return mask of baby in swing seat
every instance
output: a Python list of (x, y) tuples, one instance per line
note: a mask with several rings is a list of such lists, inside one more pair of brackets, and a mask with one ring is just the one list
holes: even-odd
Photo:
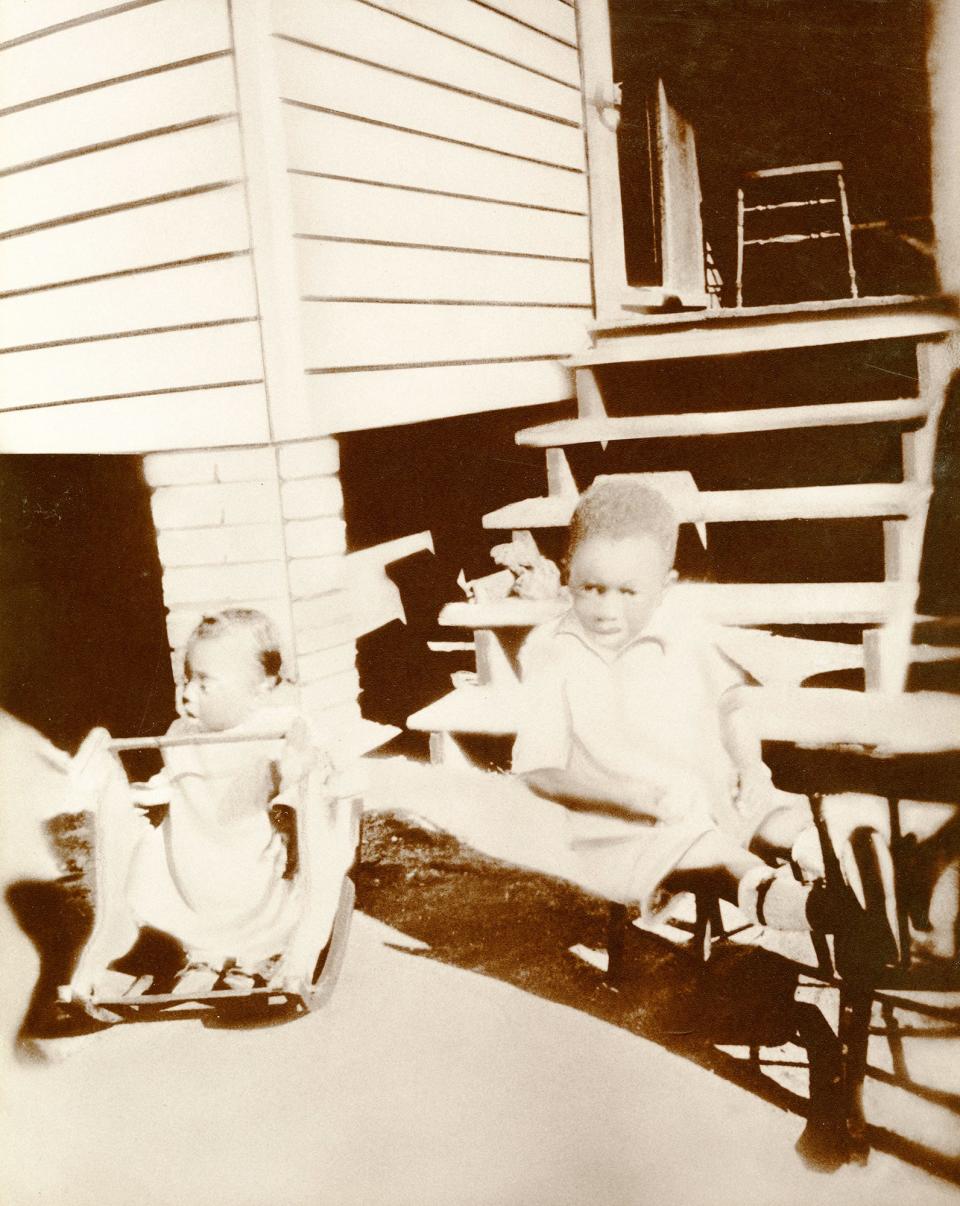
[[(166, 735), (185, 738), (217, 734), (238, 740), (164, 747), (164, 770), (152, 780), (140, 803), (168, 802), (165, 818), (155, 827), (130, 804), (130, 794), (115, 758), (102, 763), (100, 799), (114, 822), (96, 857), (105, 861), (97, 906), (97, 926), (72, 980), (75, 993), (89, 996), (108, 964), (131, 948), (143, 925), (177, 938), (189, 961), (174, 990), (186, 994), (219, 981), (226, 986), (252, 985), (257, 975), (272, 986), (294, 989), (309, 981), (334, 919), (343, 877), (353, 858), (351, 811), (340, 803), (352, 792), (310, 736), (306, 720), (282, 701), (282, 659), (276, 633), (268, 617), (253, 609), (231, 608), (201, 620), (186, 644), (179, 716)], [(298, 848), (302, 873), (289, 877), (287, 844), (271, 820), (271, 807), (282, 802), (295, 805), (305, 790), (305, 807), (298, 811)]]

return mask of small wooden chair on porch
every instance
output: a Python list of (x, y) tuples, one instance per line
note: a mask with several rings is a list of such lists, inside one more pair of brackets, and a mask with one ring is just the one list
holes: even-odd
[[(857, 278), (853, 256), (852, 228), (849, 213), (843, 165), (839, 160), (819, 163), (793, 165), (747, 172), (737, 194), (737, 251), (736, 306), (743, 307), (744, 279), (744, 260), (746, 248), (838, 238), (843, 239), (851, 298), (859, 297)], [(747, 238), (747, 216), (771, 214), (781, 211), (813, 209), (828, 216), (826, 221), (813, 223), (813, 229), (793, 229)], [(791, 192), (787, 185), (797, 183), (796, 191)], [(771, 193), (771, 186), (776, 187), (776, 194)], [(835, 213), (836, 221), (828, 220)]]

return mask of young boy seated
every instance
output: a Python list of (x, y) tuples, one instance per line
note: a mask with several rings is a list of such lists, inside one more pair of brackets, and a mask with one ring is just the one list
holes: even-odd
[(599, 480), (582, 496), (572, 520), (565, 571), (572, 604), (567, 614), (532, 631), (520, 654), (524, 697), (512, 768), (535, 793), (563, 804), (569, 811), (569, 837), (585, 883), (612, 900), (638, 904), (646, 919), (658, 914), (678, 892), (708, 883), (754, 922), (782, 930), (835, 929), (849, 918), (849, 900), (844, 895), (841, 907), (818, 889), (796, 880), (789, 866), (772, 867), (753, 851), (786, 856), (799, 838), (810, 848), (812, 819), (805, 799), (776, 790), (762, 758), (760, 742), (737, 710), (745, 675), (721, 650), (722, 636), (677, 603), (671, 590), (679, 524), (666, 498), (648, 486), (626, 478)]
[[(234, 608), (204, 619), (190, 636), (185, 651), (180, 714), (167, 735), (186, 738), (207, 734), (238, 738), (234, 741), (166, 746), (163, 751), (165, 770), (150, 783), (150, 801), (168, 801), (166, 817), (154, 828), (133, 806), (119, 763), (101, 750), (88, 757), (88, 773), (104, 811), (103, 848), (98, 850), (97, 924), (72, 981), (75, 992), (88, 996), (108, 964), (131, 947), (142, 925), (163, 931), (180, 941), (189, 963), (177, 989), (186, 993), (214, 971), (249, 977), (262, 973), (272, 983), (293, 988), (308, 980), (330, 931), (342, 880), (354, 855), (349, 813), (337, 800), (348, 793), (325, 753), (316, 750), (303, 719), (282, 701), (281, 652), (272, 623), (258, 610)], [(271, 821), (270, 808), (306, 790), (307, 798), (299, 815), (298, 848), (305, 875), (287, 877), (287, 846)]]

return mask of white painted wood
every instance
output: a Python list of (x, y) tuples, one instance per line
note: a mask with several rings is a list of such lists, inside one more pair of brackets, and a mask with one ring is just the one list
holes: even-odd
[(138, 453), (187, 447), (208, 447), (264, 443), (269, 439), (263, 384), (212, 390), (204, 390), (17, 411), (0, 411), (0, 451), (15, 453)]
[(844, 403), (830, 403), (756, 409), (567, 420), (522, 430), (516, 433), (516, 443), (526, 446), (547, 447), (615, 440), (689, 437), (884, 422), (907, 422), (923, 418), (926, 413), (926, 401), (920, 398)]
[(516, 687), (471, 686), (457, 689), (407, 718), (406, 724), (409, 729), (447, 734), (451, 732), (482, 733), (493, 735), (511, 735), (516, 733), (522, 704), (522, 692)]
[(880, 748), (881, 752), (909, 754), (956, 751), (960, 743), (960, 701), (954, 696), (930, 692), (918, 692), (894, 696), (824, 688), (772, 688), (760, 688), (744, 693), (744, 704), (763, 739), (792, 741), (807, 746), (831, 748), (839, 744), (861, 744)]
[[(495, 57), (388, 12), (349, 0), (326, 0), (320, 5), (308, 0), (274, 0), (275, 28), (278, 32), (336, 51), (478, 94), (494, 96), (507, 102), (576, 121), (580, 120), (579, 90), (574, 83), (560, 83)], [(429, 23), (430, 13), (422, 8), (419, 15), (413, 5), (408, 9), (417, 21)]]
[[(878, 305), (869, 313), (851, 308), (843, 313), (817, 315), (811, 312), (765, 320), (737, 322), (734, 311), (708, 311), (699, 325), (685, 326), (678, 322), (674, 330), (662, 330), (652, 323), (644, 329), (601, 339), (596, 348), (576, 358), (577, 367), (611, 363), (660, 361), (680, 358), (738, 354), (785, 348), (809, 347), (892, 338), (924, 338), (946, 334), (956, 329), (956, 318), (940, 309), (926, 308), (921, 302), (908, 308)], [(707, 314), (720, 316), (720, 321), (710, 321)]]
[(587, 218), (543, 212), (492, 203), (393, 191), (366, 185), (293, 176), (291, 180), (295, 233), (348, 238), (583, 258), (589, 257)]
[(237, 258), (106, 279), (98, 282), (4, 298), (0, 298), (0, 347), (6, 348), (198, 322), (207, 322), (231, 318), (255, 318), (258, 310), (249, 254)]
[(340, 366), (386, 365), (474, 359), (550, 355), (560, 357), (584, 341), (585, 312), (581, 310), (388, 303), (375, 304), (359, 303), (308, 302), (303, 305), (305, 366), (309, 369)]
[(574, 9), (558, 0), (483, 0), (487, 6), (514, 17), (520, 21), (567, 43), (573, 46), (577, 44), (576, 18)]
[[(705, 522), (779, 521), (783, 520), (876, 517), (907, 514), (923, 504), (926, 492), (910, 483), (865, 484), (733, 491), (700, 492), (701, 514)], [(565, 497), (556, 495), (529, 499), (505, 506), (484, 516), (483, 527), (498, 529), (521, 527), (561, 527), (569, 524), (577, 499), (576, 494)], [(548, 455), (559, 450), (548, 449)]]
[[(671, 589), (700, 614), (719, 623), (744, 625), (781, 624), (878, 623), (890, 614), (905, 592), (899, 585), (882, 582), (822, 583), (708, 583), (684, 582)], [(557, 617), (570, 605), (562, 599), (543, 601), (508, 599), (491, 604), (449, 603), (442, 609), (438, 622), (443, 626), (471, 628), (528, 627)]]
[(308, 392), (315, 409), (318, 426), (329, 432), (358, 430), (565, 400), (572, 396), (571, 376), (555, 361), (542, 361), (420, 368), (315, 375), (308, 377)]
[(615, 94), (612, 66), (611, 35), (607, 0), (582, 0), (579, 8), (586, 141), (589, 161), (589, 186), (591, 202), (591, 236), (595, 302), (597, 317), (605, 319), (618, 315), (626, 281), (626, 269), (617, 134), (620, 113), (613, 105)]
[(588, 264), (423, 249), (303, 240), (298, 242), (301, 291), (307, 296), (440, 300), (540, 302), (573, 305), (590, 305), (590, 277)]
[(241, 134), (260, 321), (259, 326), (272, 439), (283, 440), (314, 434), (303, 374), (305, 361), (300, 332), (296, 251), (291, 235), (291, 204), (273, 39), (270, 35), (272, 24), (270, 7), (254, 0), (232, 0), (230, 13), (241, 115)]
[(123, 1), (120, 0), (87, 0), (6, 0), (0, 8), (0, 43), (42, 32), (62, 23), (84, 18)]
[(255, 320), (226, 326), (183, 330), (11, 353), (0, 356), (0, 410), (42, 403), (240, 381), (259, 380), (262, 376), (259, 334)]
[(495, 104), (334, 55), (281, 40), (276, 43), (284, 97), (476, 145), (568, 167), (584, 169), (584, 139), (579, 128)]
[(249, 249), (250, 239), (242, 186), (235, 186), (101, 216), (0, 241), (0, 289), (21, 290), (108, 273), (126, 271), (158, 263), (169, 263), (198, 256)]
[(440, 31), (571, 84), (579, 85), (579, 63), (576, 49), (562, 44), (466, 0), (447, 0), (443, 3), (429, 5), (426, 13), (420, 0), (376, 0), (379, 6), (408, 16)]
[(158, 3), (89, 22), (0, 50), (0, 109), (186, 59), (230, 49), (226, 0), (164, 0)]
[(705, 278), (705, 256), (701, 210), (702, 202), (694, 128), (668, 99), (663, 81), (658, 80), (656, 113), (660, 187), (660, 233), (662, 260), (662, 285), (665, 290), (693, 303), (706, 305)]
[(174, 191), (220, 182), (238, 180), (242, 175), (237, 119), (231, 118), (216, 123), (124, 145), (21, 172), (0, 179), (0, 232), (9, 232), (77, 214)]
[(211, 116), (236, 112), (236, 98), (232, 60), (227, 57), (181, 67), (10, 113), (0, 118), (0, 171), (80, 148), (92, 148), (105, 142)]
[(289, 166), (294, 169), (424, 189), (587, 213), (588, 204), (585, 174), (514, 159), (493, 152), (455, 144), (285, 104), (284, 118)]

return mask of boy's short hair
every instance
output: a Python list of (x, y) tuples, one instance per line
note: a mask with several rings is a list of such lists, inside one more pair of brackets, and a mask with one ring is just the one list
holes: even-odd
[(187, 644), (188, 658), (190, 645), (195, 641), (215, 638), (237, 629), (249, 632), (255, 655), (259, 659), (266, 677), (280, 680), (283, 675), (283, 659), (278, 632), (270, 618), (258, 609), (233, 607), (224, 609), (212, 615), (204, 616), (188, 638)]
[(660, 545), (669, 568), (673, 566), (677, 548), (679, 523), (673, 507), (664, 495), (650, 486), (625, 476), (598, 479), (581, 495), (570, 524), (568, 550), (563, 564), (566, 571), (577, 547), (588, 538), (599, 537), (615, 540), (650, 536)]

